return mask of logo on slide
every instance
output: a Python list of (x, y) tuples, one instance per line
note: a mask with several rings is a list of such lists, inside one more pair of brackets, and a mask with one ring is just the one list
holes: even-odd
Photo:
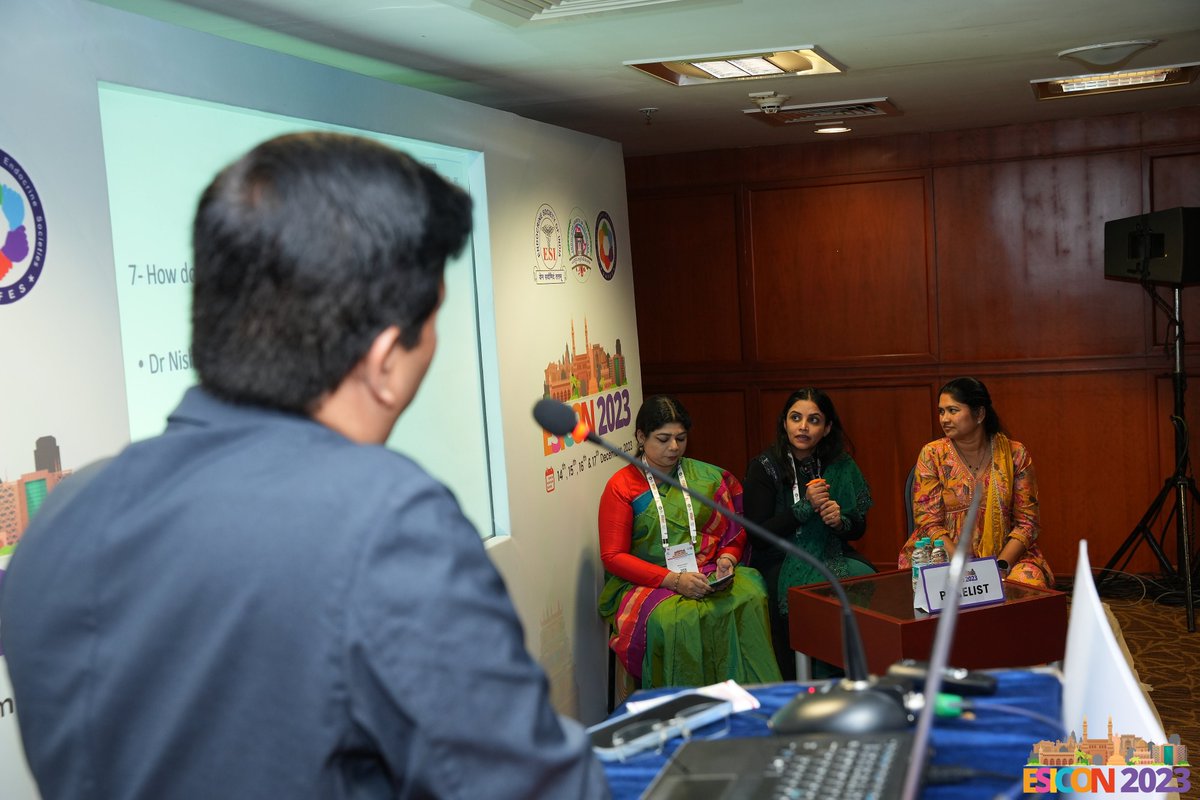
[(14, 302), (26, 296), (40, 277), (44, 263), (46, 248), (46, 224), (41, 201), (31, 179), (19, 163), (6, 152), (0, 149), (0, 226), (0, 290), (0, 305)]

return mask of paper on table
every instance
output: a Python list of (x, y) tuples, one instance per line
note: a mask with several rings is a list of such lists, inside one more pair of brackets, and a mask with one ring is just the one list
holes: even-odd
[[(731, 679), (720, 683), (694, 689), (687, 689), (688, 692), (697, 692), (721, 700), (731, 701), (733, 713), (758, 708), (760, 704), (749, 692)], [(646, 700), (632, 700), (627, 702), (627, 707), (632, 714), (648, 709), (673, 698), (685, 692), (680, 692)]]

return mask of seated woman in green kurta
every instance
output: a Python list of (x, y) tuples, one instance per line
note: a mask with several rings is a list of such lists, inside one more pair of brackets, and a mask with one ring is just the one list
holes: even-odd
[[(600, 552), (607, 576), (599, 601), (599, 612), (610, 623), (610, 644), (627, 672), (645, 688), (664, 686), (701, 686), (732, 679), (744, 684), (781, 680), (772, 651), (767, 613), (767, 593), (760, 573), (742, 564), (746, 535), (741, 527), (632, 464), (613, 474), (602, 495), (599, 512)], [(678, 479), (680, 483), (734, 511), (741, 511), (741, 485), (730, 473), (712, 465), (684, 457), (691, 420), (678, 400), (660, 395), (644, 401), (635, 421), (638, 456), (647, 464)], [(709, 578), (734, 576), (724, 588), (712, 588)]]
[[(746, 480), (746, 518), (755, 521), (823, 561), (835, 576), (842, 578), (875, 573), (874, 568), (850, 545), (866, 532), (866, 514), (872, 503), (869, 486), (850, 453), (852, 446), (829, 394), (817, 388), (804, 388), (791, 393), (779, 414), (775, 442), (749, 464)], [(754, 564), (777, 580), (772, 592), (773, 629), (777, 636), (787, 635), (787, 588), (825, 581), (819, 572), (801, 559), (774, 548), (758, 548)], [(781, 666), (788, 678), (794, 674), (794, 659), (786, 641), (775, 643)]]

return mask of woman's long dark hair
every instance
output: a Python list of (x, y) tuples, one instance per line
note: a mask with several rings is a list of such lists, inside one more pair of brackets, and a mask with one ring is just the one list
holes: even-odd
[(945, 384), (939, 391), (939, 399), (942, 394), (950, 395), (955, 401), (964, 405), (974, 414), (982, 409), (985, 413), (983, 424), (986, 435), (989, 439), (1000, 431), (1007, 434), (1007, 430), (993, 406), (990, 394), (984, 384), (976, 378), (970, 377), (961, 377), (952, 380)]
[[(654, 431), (669, 423), (676, 422), (680, 423), (686, 431), (690, 431), (692, 424), (690, 416), (682, 404), (675, 398), (665, 395), (656, 395), (644, 400), (638, 411), (635, 420), (635, 431), (643, 433), (647, 437)], [(639, 441), (636, 456), (640, 457), (644, 452), (644, 446)]]
[[(791, 452), (791, 448), (786, 430), (786, 421), (788, 413), (792, 406), (799, 401), (806, 400), (815, 404), (831, 426), (828, 434), (817, 444), (814, 454), (822, 463), (828, 465), (843, 453), (853, 455), (853, 443), (844, 428), (832, 400), (824, 391), (813, 387), (806, 387), (793, 392), (789, 395), (778, 416), (777, 423), (776, 439), (772, 446), (772, 455), (782, 464), (786, 464)], [(785, 483), (790, 486), (792, 478), (790, 469), (784, 471)]]

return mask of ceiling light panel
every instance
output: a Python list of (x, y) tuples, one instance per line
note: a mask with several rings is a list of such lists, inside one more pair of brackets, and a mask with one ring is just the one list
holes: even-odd
[(762, 76), (785, 73), (783, 69), (776, 65), (766, 58), (757, 57), (753, 58), (731, 59), (727, 62), (739, 69), (743, 70), (745, 74), (752, 76)]
[(753, 52), (707, 54), (654, 59), (646, 59), (624, 62), (628, 66), (677, 86), (701, 85), (730, 80), (746, 80), (767, 77), (783, 77), (840, 73), (844, 69), (812, 44)]
[(1039, 100), (1081, 96), (1131, 90), (1157, 88), (1189, 84), (1194, 80), (1200, 68), (1200, 62), (1141, 69), (1044, 79), (1031, 81), (1031, 88)]

